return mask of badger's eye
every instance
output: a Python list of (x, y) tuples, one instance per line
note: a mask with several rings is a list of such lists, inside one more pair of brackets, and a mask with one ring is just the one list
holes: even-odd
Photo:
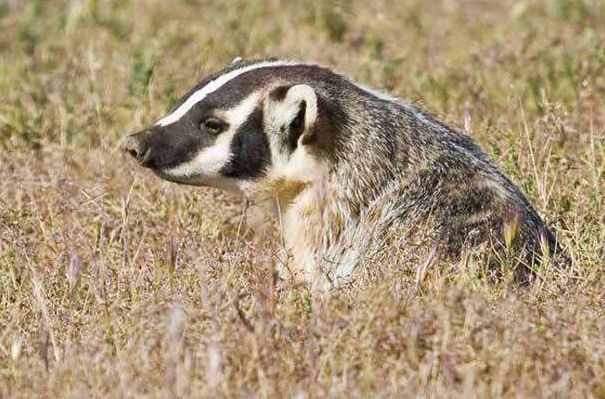
[(201, 130), (205, 130), (212, 134), (218, 134), (222, 132), (225, 128), (225, 123), (219, 119), (214, 117), (211, 117), (206, 119), (201, 122), (200, 127)]

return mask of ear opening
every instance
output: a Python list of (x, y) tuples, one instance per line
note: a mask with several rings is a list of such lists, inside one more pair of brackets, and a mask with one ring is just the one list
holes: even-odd
[(290, 151), (294, 151), (297, 145), (298, 140), (303, 133), (305, 129), (305, 119), (307, 106), (306, 105), (306, 101), (303, 100), (300, 104), (299, 109), (296, 115), (290, 123), (288, 131), (288, 136), (287, 140)]
[[(283, 102), (287, 109), (291, 110), (290, 114), (294, 116), (289, 123), (289, 129), (288, 143), (291, 149), (295, 149), (300, 138), (302, 144), (310, 144), (314, 141), (312, 128), (316, 121), (317, 117), (317, 97), (315, 92), (311, 86), (305, 84), (301, 84), (290, 87), (285, 95)], [(283, 88), (280, 94), (283, 94)]]

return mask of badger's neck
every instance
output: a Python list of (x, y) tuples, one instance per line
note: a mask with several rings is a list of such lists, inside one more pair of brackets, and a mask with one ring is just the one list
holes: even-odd
[(289, 268), (297, 277), (309, 282), (322, 273), (317, 273), (330, 249), (337, 241), (343, 230), (348, 227), (352, 227), (355, 222), (347, 204), (337, 194), (336, 189), (327, 177), (306, 185), (294, 196), (288, 193), (279, 197), (280, 216), (278, 214), (278, 223), (284, 239), (284, 244), (292, 256)]
[[(355, 226), (355, 218), (347, 199), (342, 195), (343, 189), (336, 182), (334, 173), (326, 173), (317, 179), (305, 182), (288, 182), (281, 179), (277, 179), (262, 189), (246, 193), (247, 197), (252, 200), (253, 204), (273, 216), (279, 231), (282, 235), (284, 247), (291, 256), (287, 258), (278, 257), (280, 262), (286, 261), (286, 269), (291, 271), (296, 279), (312, 282), (314, 276), (318, 276), (317, 269), (325, 255), (339, 238), (343, 229)], [(262, 232), (262, 221), (255, 228)]]

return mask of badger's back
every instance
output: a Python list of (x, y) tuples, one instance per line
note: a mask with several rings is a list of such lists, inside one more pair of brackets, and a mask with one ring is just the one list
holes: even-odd
[[(440, 122), (414, 105), (359, 87), (356, 99), (343, 101), (344, 107), (352, 107), (344, 114), (351, 115), (344, 130), (351, 130), (345, 133), (335, 179), (348, 194), (348, 200), (360, 214), (370, 215), (365, 223), (381, 225), (372, 230), (392, 231), (402, 228), (410, 234), (411, 229), (423, 228), (430, 231), (430, 244), (441, 258), (458, 259), (464, 250), (478, 247), (487, 248), (493, 264), (512, 256), (518, 267), (517, 278), (524, 279), (531, 275), (528, 271), (541, 262), (546, 254), (563, 259), (565, 255), (551, 231), (521, 191), (481, 149), (471, 138)], [(363, 210), (363, 202), (369, 205)]]

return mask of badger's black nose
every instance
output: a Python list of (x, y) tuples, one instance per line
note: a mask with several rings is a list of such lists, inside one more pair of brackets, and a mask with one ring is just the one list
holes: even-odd
[(150, 153), (150, 147), (145, 139), (146, 131), (145, 131), (130, 135), (124, 138), (120, 144), (121, 150), (127, 153), (137, 160), (142, 166), (146, 166), (148, 162)]

